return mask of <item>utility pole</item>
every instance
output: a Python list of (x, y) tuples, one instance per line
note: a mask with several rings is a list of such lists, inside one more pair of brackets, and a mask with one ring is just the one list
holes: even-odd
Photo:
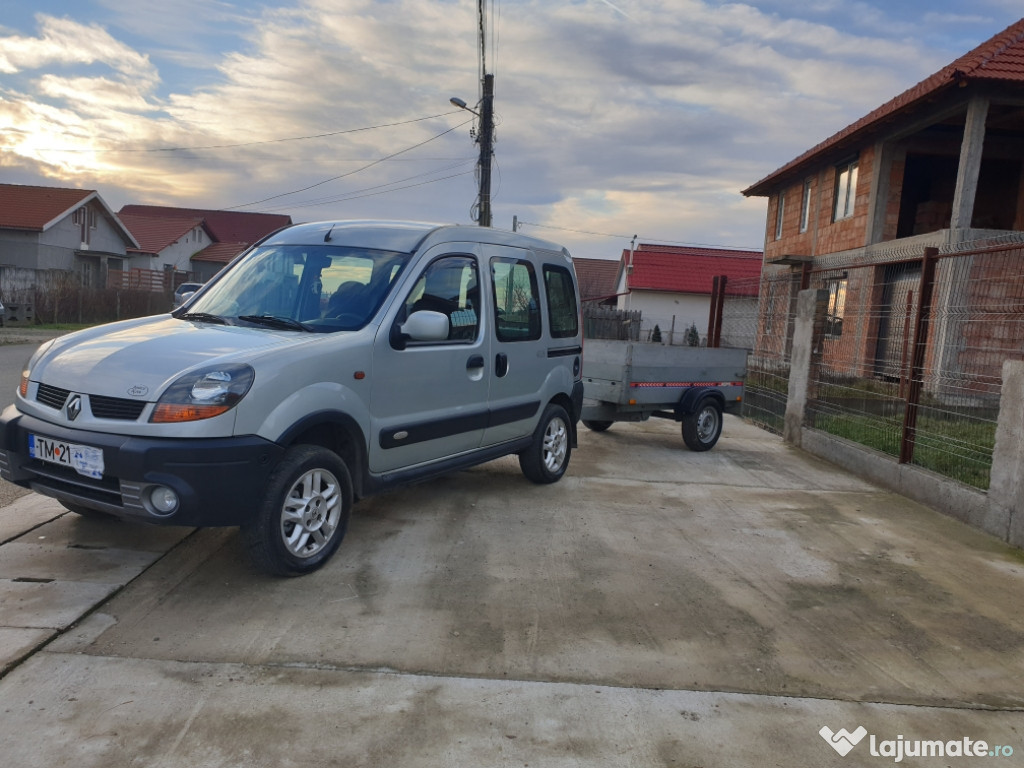
[(479, 139), (480, 147), (479, 165), (480, 169), (479, 214), (479, 227), (490, 227), (492, 222), (491, 207), (491, 166), (493, 154), (493, 118), (494, 74), (485, 74), (483, 78), (483, 95), (480, 107), (481, 126)]
[(479, 111), (469, 108), (463, 99), (455, 97), (450, 98), (450, 103), (477, 116), (480, 120), (479, 131), (471, 131), (471, 135), (480, 146), (480, 152), (478, 161), (479, 175), (479, 184), (477, 218), (479, 226), (489, 228), (492, 224), (491, 201), (491, 168), (493, 155), (494, 133), (494, 75), (486, 73), (485, 36), (485, 17), (483, 0), (478, 0), (479, 37), (481, 58), (480, 63), (482, 97), (477, 106)]

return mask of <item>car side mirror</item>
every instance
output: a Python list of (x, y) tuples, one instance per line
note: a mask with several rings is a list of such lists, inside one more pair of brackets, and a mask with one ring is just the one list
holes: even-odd
[(450, 332), (450, 325), (448, 316), (439, 312), (427, 310), (422, 310), (413, 313), (399, 329), (400, 334), (410, 340), (421, 342), (435, 342), (447, 340)]

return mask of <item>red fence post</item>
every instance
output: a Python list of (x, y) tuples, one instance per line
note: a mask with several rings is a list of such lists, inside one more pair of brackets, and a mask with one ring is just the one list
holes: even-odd
[(719, 321), (720, 315), (718, 311), (718, 306), (721, 300), (720, 290), (722, 278), (718, 276), (713, 277), (709, 313), (707, 340), (708, 347), (713, 347), (717, 346), (714, 342), (717, 325)]

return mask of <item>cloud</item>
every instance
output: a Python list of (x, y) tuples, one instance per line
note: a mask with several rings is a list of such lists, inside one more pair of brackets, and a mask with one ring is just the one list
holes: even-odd
[[(416, 187), (431, 179), (464, 171), (476, 152), (467, 126), (430, 140), (468, 117), (464, 111), (431, 121), (348, 134), (341, 131), (451, 111), (447, 98), (458, 95), (472, 105), (480, 96), (475, 0), (295, 0), (287, 5), (245, 6), (195, 0), (100, 0), (108, 15), (106, 25), (39, 14), (36, 35), (0, 33), (0, 71), (11, 74), (0, 87), (0, 165), (99, 190), (114, 201), (224, 207), (276, 195), (345, 174), (420, 142), (429, 143), (396, 159), (264, 206), (306, 217), (382, 216), (464, 221), (476, 194), (472, 175)], [(579, 230), (646, 235), (650, 239), (747, 245), (763, 239), (764, 202), (741, 198), (744, 188), (963, 53), (937, 50), (878, 8), (862, 2), (866, 22), (856, 27), (838, 25), (848, 5), (826, 0), (789, 12), (790, 3), (719, 3), (712, 0), (504, 0), (488, 43), (488, 69), (496, 75), (495, 221), (508, 227), (512, 217)], [(109, 150), (213, 146), (218, 150), (116, 153)], [(613, 256), (619, 245), (590, 236), (578, 236), (584, 249), (608, 248)], [(187, 61), (197, 77), (165, 76)], [(288, 142), (274, 140), (325, 133), (331, 137)], [(384, 196), (376, 193), (387, 183), (406, 188)], [(247, 142), (275, 142), (245, 147), (224, 147)]]
[(18, 36), (0, 37), (0, 71), (9, 74), (25, 70), (36, 70), (50, 65), (101, 64), (106, 65), (121, 75), (150, 86), (158, 82), (158, 76), (148, 57), (115, 40), (108, 32), (97, 24), (85, 25), (69, 19), (61, 19), (39, 14), (37, 18), (41, 27), (39, 36), (34, 38)]

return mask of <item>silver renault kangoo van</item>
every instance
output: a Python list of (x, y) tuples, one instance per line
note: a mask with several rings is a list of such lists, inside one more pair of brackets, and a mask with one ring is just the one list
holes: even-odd
[(557, 245), (498, 229), (403, 222), (340, 221), (289, 226), (255, 245), (171, 314), (119, 322), (63, 336), (39, 348), (24, 370), (16, 400), (0, 417), (0, 477), (55, 498), (71, 511), (190, 526), (241, 526), (247, 550), (261, 570), (280, 575), (301, 575), (322, 566), (340, 545), (355, 500), (397, 486), (516, 453), (524, 475), (538, 484), (558, 481), (568, 466), (583, 398), (581, 374), (582, 337), (577, 284), (570, 255)]

